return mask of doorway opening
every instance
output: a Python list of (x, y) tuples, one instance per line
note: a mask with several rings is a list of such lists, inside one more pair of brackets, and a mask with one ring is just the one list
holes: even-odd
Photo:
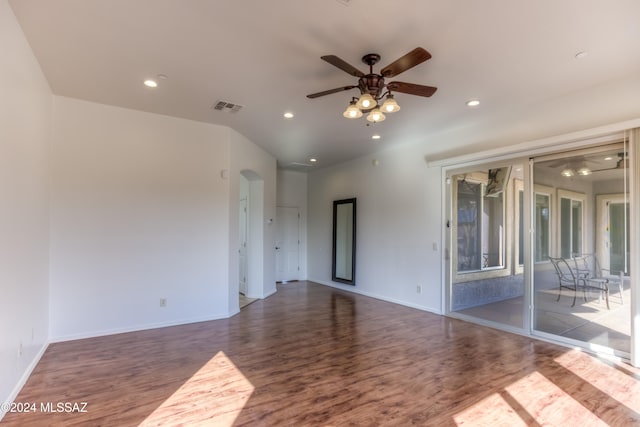
[(249, 170), (242, 170), (239, 178), (238, 213), (238, 276), (237, 287), (235, 291), (237, 304), (241, 308), (262, 297), (264, 293), (263, 277), (264, 253), (264, 223), (263, 219), (264, 193), (264, 181), (256, 172)]
[(583, 346), (608, 349), (618, 356), (629, 358), (631, 346), (631, 330), (629, 202), (626, 144), (618, 143), (532, 159), (532, 177), (536, 202), (536, 221), (534, 225), (534, 252), (536, 256), (533, 271), (533, 332), (542, 336), (552, 335)]
[(493, 167), (476, 168), (452, 174), (449, 178), (450, 186), (451, 219), (450, 224), (452, 246), (451, 259), (450, 312), (501, 324), (507, 328), (524, 329), (524, 309), (525, 281), (523, 271), (524, 253), (523, 232), (523, 164), (515, 163)]

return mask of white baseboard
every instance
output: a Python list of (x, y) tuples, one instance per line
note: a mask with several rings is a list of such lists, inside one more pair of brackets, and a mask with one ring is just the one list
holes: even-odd
[(342, 285), (337, 283), (313, 279), (307, 279), (307, 281), (317, 283), (326, 286), (357, 294), (404, 306), (440, 315), (445, 314), (440, 310), (435, 308), (424, 306), (401, 300), (395, 299), (361, 290), (353, 286)]
[[(30, 363), (18, 382), (14, 387), (7, 399), (6, 403), (14, 402), (30, 376), (37, 365), (41, 359), (45, 352), (48, 347), (49, 343), (45, 342)], [(3, 404), (0, 408), (0, 422), (8, 410)]]
[(92, 338), (103, 336), (154, 329), (202, 322), (229, 318), (234, 314), (230, 313), (224, 313), (226, 314), (221, 314), (197, 318), (183, 319), (175, 321), (163, 322), (120, 328), (76, 334), (66, 335), (51, 337), (50, 342), (52, 343), (70, 341), (81, 339)]

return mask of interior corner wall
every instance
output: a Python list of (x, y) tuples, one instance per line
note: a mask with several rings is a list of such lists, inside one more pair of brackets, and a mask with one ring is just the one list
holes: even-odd
[[(240, 175), (242, 172), (250, 181), (250, 192), (259, 189), (261, 196), (250, 195), (251, 209), (253, 213), (259, 213), (259, 218), (249, 219), (249, 244), (255, 247), (250, 248), (248, 279), (251, 283), (253, 276), (262, 276), (258, 288), (252, 287), (251, 291), (255, 292), (252, 296), (264, 298), (276, 292), (275, 277), (275, 226), (274, 222), (276, 214), (276, 159), (263, 149), (234, 130), (230, 130), (230, 166), (228, 174), (229, 180), (229, 230), (228, 239), (229, 245), (227, 249), (229, 256), (228, 270), (229, 284), (229, 311), (233, 313), (239, 311), (239, 260), (238, 256), (239, 242), (239, 203), (238, 203)], [(255, 204), (261, 198), (259, 207)], [(259, 272), (254, 271), (257, 267)]]
[[(52, 115), (52, 92), (6, 0), (0, 0), (0, 111), (0, 237), (0, 379), (0, 403), (11, 401), (46, 347), (48, 340), (48, 253), (49, 249), (48, 214), (48, 149)], [(4, 413), (0, 408), (0, 419)]]
[[(441, 243), (442, 217), (442, 201), (441, 168), (426, 166), (424, 150), (416, 146), (402, 146), (343, 164), (308, 173), (308, 216), (307, 231), (310, 244), (308, 248), (308, 280), (437, 313), (442, 313)], [(332, 202), (338, 199), (357, 197), (356, 254), (356, 286), (345, 285), (331, 281), (332, 231)]]
[[(52, 178), (50, 228), (51, 249), (50, 276), (51, 340), (56, 341), (228, 317), (228, 263), (229, 183), (220, 171), (229, 167), (229, 128), (56, 96), (54, 100), (54, 126), (51, 159)], [(161, 306), (160, 299), (166, 299), (166, 306)]]
[(285, 170), (278, 170), (277, 175), (277, 206), (282, 207), (298, 207), (300, 216), (299, 229), (299, 275), (298, 280), (307, 280), (307, 219), (308, 215), (307, 210), (307, 174), (301, 172)]

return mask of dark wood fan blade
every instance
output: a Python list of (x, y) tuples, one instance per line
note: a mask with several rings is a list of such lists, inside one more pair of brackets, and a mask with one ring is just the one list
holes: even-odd
[(387, 84), (387, 89), (391, 91), (398, 92), (420, 96), (426, 97), (430, 97), (436, 92), (437, 88), (430, 86), (426, 86), (417, 84), (401, 82), (394, 81)]
[(346, 86), (325, 91), (307, 95), (307, 98), (311, 98), (311, 99), (331, 94), (343, 91), (346, 91), (358, 87), (354, 85), (350, 85), (352, 86)]
[(431, 54), (421, 47), (418, 47), (381, 70), (381, 74), (385, 77), (393, 77), (425, 61), (431, 58)]
[(360, 77), (364, 76), (365, 74), (356, 68), (338, 57), (334, 55), (327, 55), (320, 58), (340, 69), (344, 71), (353, 76)]

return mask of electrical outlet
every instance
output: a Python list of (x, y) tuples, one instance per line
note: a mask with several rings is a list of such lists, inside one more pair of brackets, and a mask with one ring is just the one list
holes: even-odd
[(166, 307), (167, 303), (167, 299), (165, 298), (160, 298), (160, 307)]
[(31, 339), (32, 343), (35, 339), (35, 328), (32, 327)]
[(23, 345), (21, 341), (19, 342), (18, 353), (18, 357), (22, 357), (23, 353)]
[(417, 285), (416, 290), (416, 291), (419, 295), (421, 292), (421, 285)]
[(432, 247), (433, 251), (437, 251), (438, 249), (438, 243), (434, 241), (432, 245)]

